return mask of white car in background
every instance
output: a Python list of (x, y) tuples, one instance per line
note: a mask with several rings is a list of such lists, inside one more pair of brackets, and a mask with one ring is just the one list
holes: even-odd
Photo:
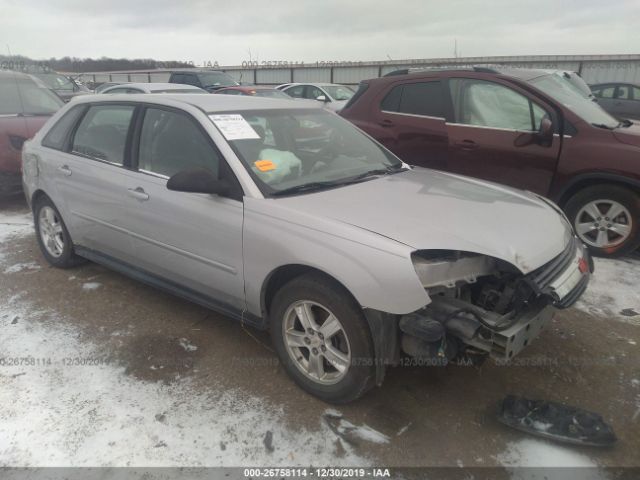
[(195, 86), (183, 84), (165, 83), (128, 83), (117, 85), (104, 89), (100, 94), (122, 94), (145, 93), (149, 94), (158, 93), (170, 93), (174, 94), (179, 93), (190, 93), (188, 94), (209, 93), (207, 91)]
[(282, 91), (294, 98), (300, 98), (320, 101), (325, 103), (328, 109), (336, 112), (341, 110), (355, 93), (351, 87), (343, 85), (327, 83), (291, 83), (278, 86), (277, 89)]

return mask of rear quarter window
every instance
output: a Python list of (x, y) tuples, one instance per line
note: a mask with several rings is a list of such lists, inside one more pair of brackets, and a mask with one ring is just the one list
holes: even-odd
[(66, 146), (66, 142), (72, 129), (84, 110), (84, 106), (78, 105), (67, 112), (61, 117), (49, 131), (44, 138), (42, 142), (42, 145), (48, 148), (59, 150), (64, 150)]
[(396, 86), (385, 96), (381, 103), (381, 109), (385, 111), (392, 112), (433, 117), (444, 118), (445, 112), (444, 96), (442, 86), (440, 81), (430, 81), (426, 82), (409, 83)]

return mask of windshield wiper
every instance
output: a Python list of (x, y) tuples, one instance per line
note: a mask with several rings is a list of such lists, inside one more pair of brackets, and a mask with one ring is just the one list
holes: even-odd
[(600, 123), (592, 123), (593, 126), (598, 128), (610, 130), (613, 130), (618, 127), (613, 127), (606, 124)]
[(394, 166), (388, 166), (385, 168), (372, 170), (347, 179), (345, 183), (353, 183), (371, 177), (385, 175), (389, 175), (403, 171), (402, 164)]
[(324, 182), (311, 182), (291, 187), (284, 189), (271, 193), (272, 196), (281, 196), (298, 193), (305, 192), (321, 190), (337, 186), (343, 185), (343, 182), (329, 181)]
[(338, 180), (315, 182), (305, 183), (271, 193), (272, 196), (281, 196), (298, 193), (314, 191), (362, 182), (368, 179), (382, 175), (388, 175), (399, 172), (404, 171), (401, 164), (397, 166), (390, 166), (383, 169), (377, 169), (362, 173), (356, 176)]

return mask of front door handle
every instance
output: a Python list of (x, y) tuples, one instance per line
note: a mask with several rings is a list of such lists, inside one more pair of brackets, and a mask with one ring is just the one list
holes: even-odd
[(475, 142), (471, 140), (463, 140), (463, 141), (456, 143), (455, 144), (455, 145), (463, 150), (474, 150), (480, 147), (479, 146), (476, 142)]
[(141, 201), (145, 201), (149, 199), (149, 195), (146, 193), (142, 187), (138, 187), (134, 188), (128, 188), (128, 195)]
[(67, 176), (71, 176), (72, 174), (72, 170), (70, 169), (68, 165), (63, 165), (57, 168), (63, 175)]
[(387, 119), (383, 119), (383, 120), (379, 122), (379, 126), (380, 125), (383, 127), (393, 127), (396, 125), (392, 121)]

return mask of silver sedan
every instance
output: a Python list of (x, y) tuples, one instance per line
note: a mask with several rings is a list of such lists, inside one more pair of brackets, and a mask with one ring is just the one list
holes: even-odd
[(532, 342), (556, 309), (571, 306), (586, 289), (593, 265), (559, 208), (534, 194), (446, 173), (408, 166), (349, 122), (330, 112), (292, 101), (220, 95), (97, 95), (78, 99), (59, 111), (24, 148), (22, 172), (27, 199), (33, 209), (37, 238), (44, 258), (55, 267), (68, 268), (88, 259), (221, 312), (247, 325), (270, 330), (274, 345), (287, 372), (303, 389), (329, 402), (352, 401), (383, 380), (386, 366), (398, 364), (405, 354), (422, 363), (440, 365), (456, 360), (474, 361), (489, 356), (507, 361)]

